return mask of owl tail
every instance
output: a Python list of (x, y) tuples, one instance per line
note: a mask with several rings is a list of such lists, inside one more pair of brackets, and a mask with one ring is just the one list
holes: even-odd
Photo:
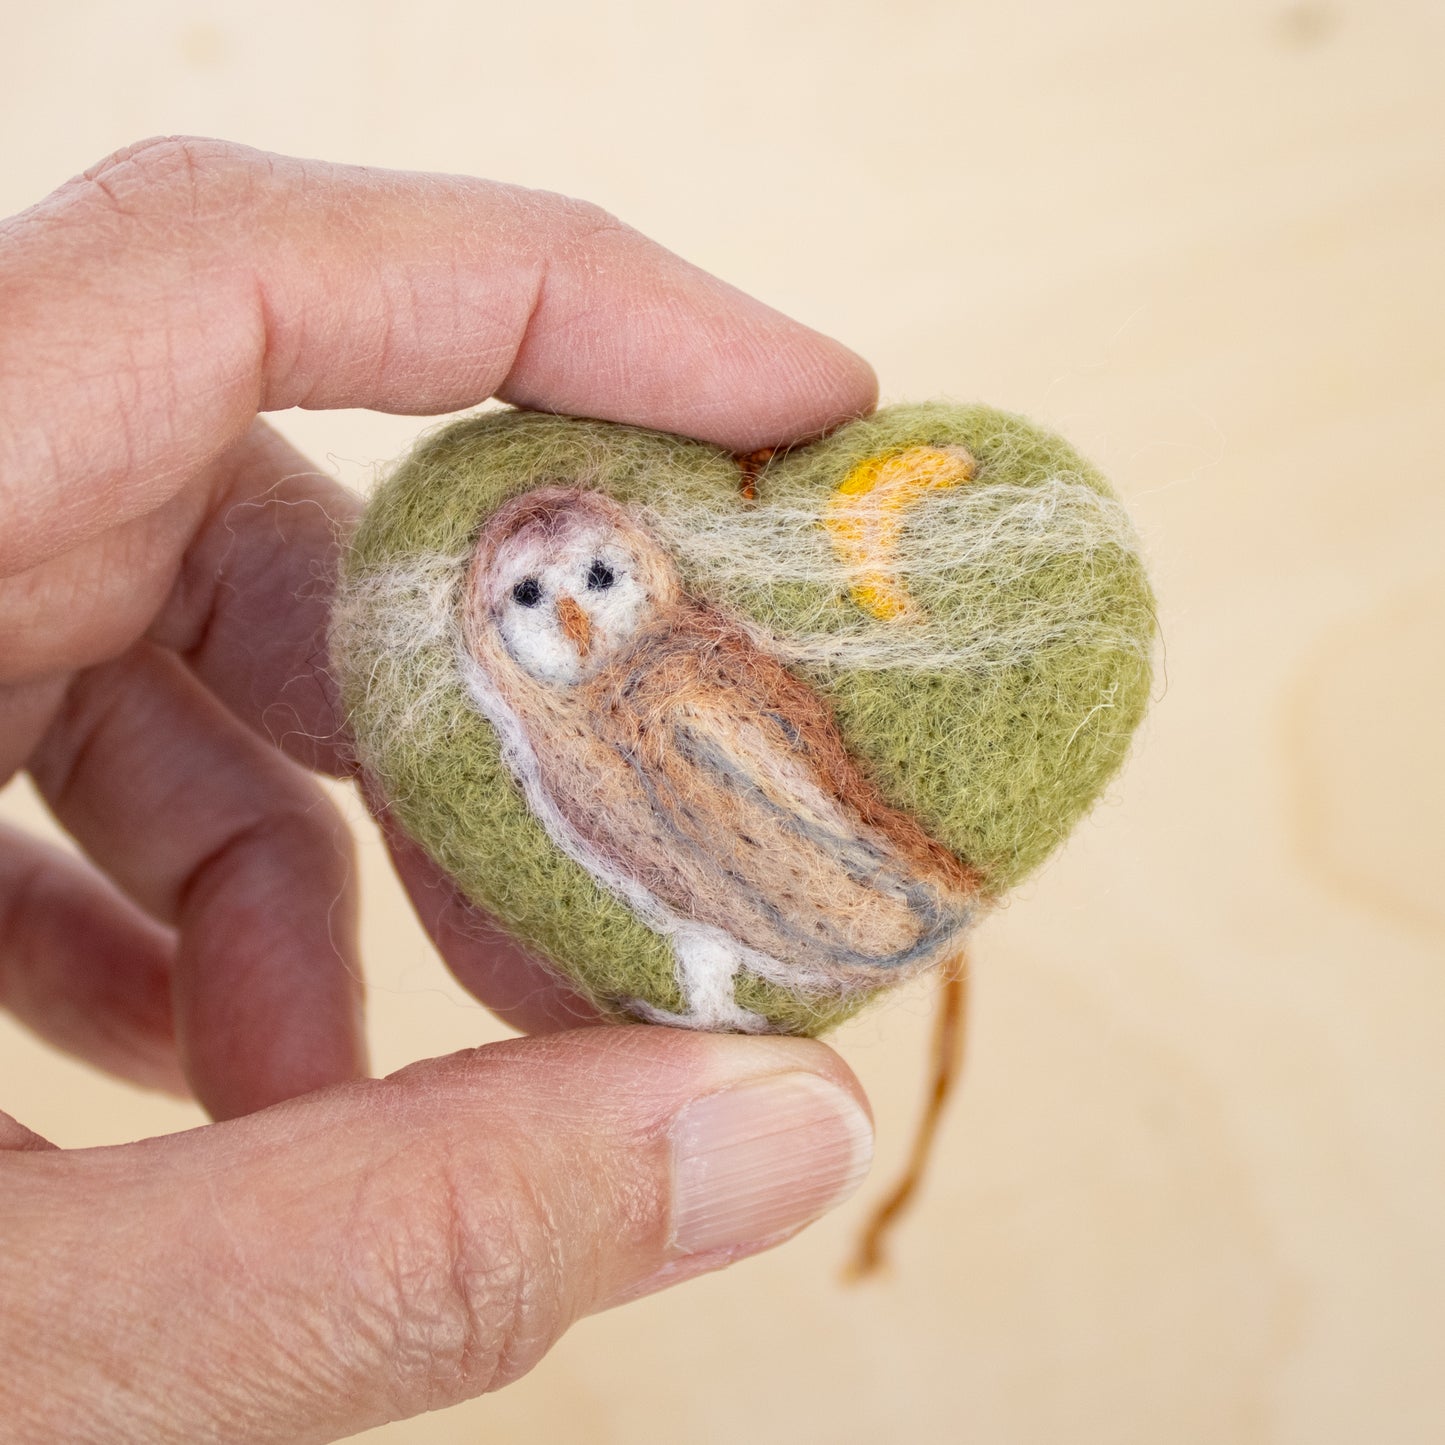
[(961, 946), (950, 961), (942, 965), (938, 1007), (930, 1056), (930, 1087), (905, 1168), (891, 1192), (877, 1205), (859, 1238), (857, 1249), (843, 1276), (849, 1283), (857, 1283), (879, 1272), (887, 1263), (887, 1242), (899, 1218), (913, 1204), (931, 1159), (945, 1107), (963, 1070), (967, 1003), (967, 956)]

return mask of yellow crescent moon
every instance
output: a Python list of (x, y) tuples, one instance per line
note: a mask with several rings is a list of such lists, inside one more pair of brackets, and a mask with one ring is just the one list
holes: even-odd
[(866, 459), (848, 474), (828, 502), (823, 519), (836, 554), (853, 575), (849, 593), (859, 606), (883, 622), (916, 614), (918, 610), (896, 575), (897, 550), (907, 509), (926, 493), (970, 481), (977, 471), (974, 457), (963, 447), (938, 448), (920, 445)]

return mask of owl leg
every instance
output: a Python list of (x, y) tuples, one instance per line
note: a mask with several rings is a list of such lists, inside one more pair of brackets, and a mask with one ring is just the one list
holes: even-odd
[(736, 952), (723, 941), (709, 933), (679, 930), (673, 937), (678, 979), (686, 1007), (685, 1013), (672, 1013), (635, 1000), (631, 1010), (648, 1021), (707, 1031), (727, 1031), (755, 1033), (772, 1031), (769, 1021), (762, 1015), (738, 1006), (735, 996), (735, 982), (740, 962)]
[(709, 935), (684, 933), (675, 937), (674, 946), (678, 964), (678, 976), (687, 1007), (687, 1018), (696, 1020), (694, 1027), (711, 1030), (729, 1030), (747, 1032), (763, 1032), (769, 1029), (768, 1021), (761, 1015), (741, 1007), (736, 1003), (735, 986), (739, 965), (738, 954), (723, 941)]

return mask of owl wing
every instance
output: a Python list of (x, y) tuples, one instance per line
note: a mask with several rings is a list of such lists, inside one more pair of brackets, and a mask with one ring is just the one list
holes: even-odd
[(911, 820), (887, 805), (849, 757), (824, 700), (732, 624), (699, 609), (688, 627), (675, 628), (630, 675), (625, 709), (628, 745), (623, 749), (650, 814), (648, 826), (629, 840), (632, 849), (662, 855), (639, 860), (660, 897), (679, 913), (721, 927), (749, 947), (781, 962), (830, 972), (886, 969), (924, 962), (968, 920), (972, 898), (971, 876)]

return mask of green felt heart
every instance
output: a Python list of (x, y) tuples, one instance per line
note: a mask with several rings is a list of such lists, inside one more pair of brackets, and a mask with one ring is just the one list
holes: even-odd
[[(828, 698), (847, 747), (888, 800), (979, 873), (995, 899), (1031, 871), (1062, 841), (1119, 766), (1148, 701), (1155, 606), (1130, 526), (1102, 477), (1063, 441), (1022, 418), (982, 406), (927, 405), (890, 408), (765, 463), (747, 501), (738, 460), (708, 445), (621, 425), (509, 411), (482, 413), (427, 437), (374, 495), (347, 560), (331, 645), (359, 760), (406, 829), (481, 907), (545, 956), (605, 1009), (637, 997), (670, 1012), (681, 1004), (670, 945), (554, 845), (523, 799), (493, 732), (459, 682), (455, 626), (470, 552), (482, 522), (507, 498), (558, 481), (603, 491), (632, 509), (675, 557), (688, 592), (752, 623), (797, 674)], [(902, 492), (896, 511), (847, 531), (846, 497), (873, 464), (916, 448), (973, 458), (971, 478)], [(788, 1032), (817, 1033), (857, 1008), (861, 995), (791, 989), (743, 974), (736, 999)]]

